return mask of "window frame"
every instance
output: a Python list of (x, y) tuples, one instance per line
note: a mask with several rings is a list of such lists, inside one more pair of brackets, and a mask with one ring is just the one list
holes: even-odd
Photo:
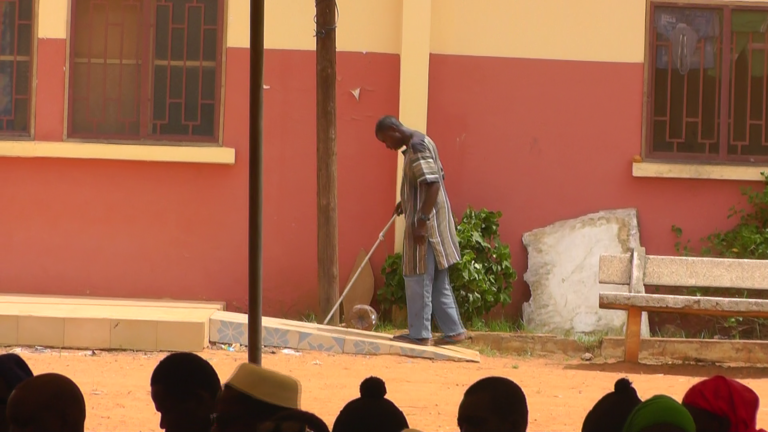
[[(768, 164), (768, 155), (755, 156), (745, 155), (728, 155), (730, 145), (729, 128), (722, 128), (723, 117), (729, 118), (724, 123), (730, 125), (731, 107), (731, 67), (722, 67), (732, 63), (730, 50), (722, 49), (723, 54), (720, 65), (722, 73), (718, 96), (720, 103), (717, 131), (720, 144), (717, 154), (674, 153), (668, 152), (653, 152), (652, 147), (653, 113), (655, 52), (653, 43), (654, 21), (654, 12), (656, 7), (676, 7), (720, 10), (723, 14), (722, 32), (722, 47), (730, 46), (733, 37), (730, 20), (732, 9), (768, 12), (768, 3), (757, 3), (752, 1), (700, 0), (646, 0), (645, 20), (643, 95), (641, 145), (641, 152), (643, 160), (685, 164), (740, 165), (761, 166)], [(768, 129), (768, 123), (764, 126)]]
[[(166, 138), (161, 135), (154, 135), (146, 133), (135, 138), (121, 137), (115, 135), (83, 134), (71, 134), (72, 120), (69, 116), (73, 101), (70, 91), (74, 79), (70, 65), (74, 63), (74, 50), (72, 49), (74, 28), (74, 13), (75, 3), (79, 0), (67, 0), (66, 61), (64, 99), (64, 116), (63, 141), (100, 144), (123, 145), (136, 145), (182, 147), (223, 147), (224, 113), (226, 66), (227, 32), (228, 21), (227, 17), (229, 0), (220, 0), (219, 7), (219, 27), (217, 31), (221, 43), (217, 44), (217, 53), (216, 58), (218, 75), (214, 87), (216, 92), (215, 97), (216, 108), (213, 128), (214, 132), (214, 137), (178, 136), (170, 136)], [(151, 74), (151, 67), (146, 67), (146, 73), (143, 67), (142, 77), (147, 76), (141, 82), (141, 98), (148, 97), (147, 107), (141, 106), (140, 111), (141, 117), (140, 132), (151, 123), (150, 117), (152, 98), (151, 92), (154, 87), (154, 78)], [(143, 37), (141, 43), (146, 45), (149, 49), (142, 59), (146, 58), (149, 64), (154, 60), (152, 56), (155, 50), (150, 46), (155, 37)], [(150, 11), (143, 14), (146, 16), (156, 11)]]
[(28, 118), (28, 131), (24, 132), (14, 132), (0, 131), (0, 141), (33, 141), (35, 134), (36, 103), (38, 50), (39, 6), (39, 0), (32, 0), (32, 19), (33, 21), (31, 27), (32, 39), (30, 43), (30, 65)]

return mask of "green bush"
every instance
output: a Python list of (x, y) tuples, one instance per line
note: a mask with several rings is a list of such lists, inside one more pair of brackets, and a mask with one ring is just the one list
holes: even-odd
[[(449, 268), (449, 274), (462, 318), (466, 323), (483, 316), (498, 305), (506, 306), (511, 300), (512, 283), (516, 280), (517, 275), (511, 264), (510, 247), (499, 240), (499, 220), (502, 216), (502, 212), (494, 212), (483, 209), (476, 211), (470, 206), (457, 226), (457, 232), (461, 254), (461, 260)], [(377, 293), (378, 302), (384, 310), (390, 310), (394, 306), (405, 308), (406, 304), (404, 289), (404, 280), (402, 276), (402, 256), (398, 253), (388, 257), (381, 271), (385, 279), (384, 287)]]
[(393, 307), (400, 307), (404, 308), (406, 303), (404, 279), (402, 269), (402, 253), (398, 253), (388, 256), (380, 272), (384, 278), (384, 286), (377, 292), (377, 300), (382, 310), (391, 311)]
[[(760, 191), (756, 191), (749, 187), (741, 189), (741, 194), (745, 197), (748, 205), (746, 209), (733, 206), (729, 209), (728, 220), (739, 216), (739, 221), (735, 227), (727, 231), (717, 231), (701, 239), (703, 246), (698, 253), (693, 252), (690, 246), (690, 240), (683, 244), (680, 240), (674, 245), (680, 254), (749, 259), (768, 259), (768, 173), (762, 172), (766, 186)], [(678, 225), (671, 228), (678, 238), (682, 237), (683, 231)]]
[[(746, 199), (747, 207), (732, 206), (728, 212), (728, 219), (739, 218), (738, 222), (732, 229), (725, 231), (718, 230), (700, 239), (701, 248), (694, 250), (689, 239), (682, 243), (683, 229), (673, 224), (672, 229), (678, 239), (674, 248), (683, 256), (707, 256), (711, 257), (768, 260), (768, 173), (762, 172), (765, 184), (762, 190), (755, 190), (750, 187), (741, 188), (741, 195)], [(714, 332), (720, 335), (735, 338), (754, 337), (764, 340), (766, 320), (736, 317), (714, 318), (715, 322)], [(754, 298), (758, 293), (741, 290), (714, 288), (696, 288), (688, 290), (689, 294), (698, 296)]]

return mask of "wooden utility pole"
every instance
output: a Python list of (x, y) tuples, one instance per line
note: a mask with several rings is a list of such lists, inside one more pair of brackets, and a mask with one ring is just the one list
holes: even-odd
[(251, 0), (250, 11), (250, 100), (249, 127), (249, 243), (248, 256), (248, 292), (249, 296), (248, 319), (248, 361), (260, 366), (262, 349), (262, 202), (262, 179), (263, 73), (264, 45), (264, 0)]
[[(316, 91), (317, 139), (317, 218), (318, 240), (317, 244), (318, 266), (319, 300), (321, 316), (325, 317), (330, 313), (339, 296), (338, 245), (336, 154), (336, 31), (337, 11), (336, 0), (316, 0)], [(338, 324), (338, 312), (329, 323)]]

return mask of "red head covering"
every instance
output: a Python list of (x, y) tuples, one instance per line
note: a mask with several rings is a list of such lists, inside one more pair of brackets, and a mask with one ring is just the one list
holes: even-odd
[(751, 388), (732, 379), (717, 375), (696, 384), (689, 389), (683, 399), (682, 403), (698, 408), (729, 419), (730, 423), (730, 432), (766, 432), (761, 429), (757, 430), (757, 414), (759, 406), (759, 397)]

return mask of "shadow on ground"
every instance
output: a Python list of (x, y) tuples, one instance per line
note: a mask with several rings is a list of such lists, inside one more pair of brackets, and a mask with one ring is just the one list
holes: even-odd
[(755, 379), (768, 378), (768, 367), (729, 365), (703, 364), (635, 364), (620, 362), (613, 363), (589, 363), (564, 365), (564, 369), (593, 372), (619, 373), (641, 375), (663, 375), (689, 377), (701, 377), (717, 375), (722, 375), (734, 379)]

